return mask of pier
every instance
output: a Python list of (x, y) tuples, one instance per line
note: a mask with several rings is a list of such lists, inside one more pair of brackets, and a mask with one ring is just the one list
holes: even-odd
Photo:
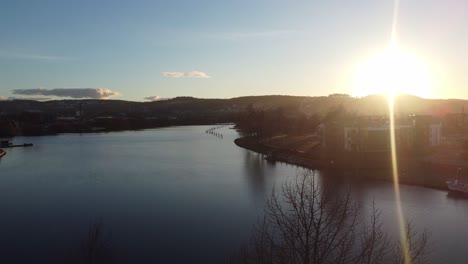
[(209, 134), (217, 137), (221, 139), (223, 139), (223, 134), (216, 131), (217, 130), (223, 128), (230, 125), (226, 124), (223, 124), (225, 125), (221, 125), (213, 127), (205, 131), (206, 134)]
[(6, 148), (23, 147), (30, 147), (34, 145), (31, 143), (18, 144), (14, 144), (8, 141), (0, 141), (0, 147), (2, 148)]

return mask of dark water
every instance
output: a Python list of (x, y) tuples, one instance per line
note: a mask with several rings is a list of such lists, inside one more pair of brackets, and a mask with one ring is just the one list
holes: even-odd
[[(223, 134), (223, 139), (205, 133), (207, 126), (180, 127), (133, 132), (17, 138), (16, 143), (31, 142), (36, 145), (31, 148), (8, 149), (5, 157), (0, 160), (0, 263), (45, 263), (60, 262), (80, 249), (80, 243), (85, 237), (91, 223), (102, 222), (106, 241), (113, 256), (121, 263), (223, 263), (242, 241), (246, 240), (264, 204), (264, 196), (277, 184), (296, 174), (297, 168), (284, 164), (271, 165), (255, 154), (235, 146), (232, 141), (238, 134), (233, 130), (226, 128), (217, 131)], [(418, 227), (431, 229), (433, 247), (430, 263), (465, 263), (468, 258), (468, 199), (447, 197), (447, 192), (402, 185), (401, 192), (404, 212)], [(397, 234), (393, 186), (388, 183), (365, 184), (352, 182), (351, 187), (354, 197), (365, 205), (374, 201), (382, 211), (387, 231)], [(344, 179), (333, 184), (345, 185)], [(322, 173), (322, 178), (326, 180), (327, 175)]]

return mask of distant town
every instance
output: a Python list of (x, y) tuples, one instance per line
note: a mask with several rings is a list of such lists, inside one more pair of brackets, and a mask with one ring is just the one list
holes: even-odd
[(66, 100), (42, 102), (23, 100), (0, 101), (0, 136), (6, 137), (22, 135), (26, 136), (65, 133), (77, 133), (130, 130), (179, 125), (196, 125), (229, 122), (233, 122), (240, 109), (223, 109), (209, 101), (183, 97), (159, 102), (148, 102), (144, 103), (112, 100)]
[[(179, 97), (167, 100), (151, 102), (136, 102), (113, 100), (57, 100), (42, 102), (27, 100), (0, 100), (0, 136), (31, 135), (38, 135), (66, 133), (129, 130), (176, 125), (188, 125), (222, 123), (239, 121), (243, 113), (250, 108), (267, 114), (273, 111), (283, 114), (289, 121), (308, 119), (312, 120), (314, 124), (325, 119), (329, 119), (333, 112), (341, 108), (354, 117), (359, 116), (361, 121), (369, 117), (373, 123), (377, 122), (379, 116), (388, 116), (387, 105), (383, 96), (370, 96), (362, 98), (355, 98), (345, 94), (333, 94), (328, 96), (316, 97), (290, 96), (256, 96), (227, 99), (202, 99), (190, 97)], [(411, 115), (435, 117), (431, 121), (442, 123), (441, 136), (464, 133), (465, 105), (468, 111), (468, 101), (458, 100), (432, 100), (411, 96), (402, 96), (396, 103), (396, 113), (400, 118)], [(282, 125), (284, 129), (292, 130), (303, 129), (292, 123)], [(307, 133), (318, 128), (314, 126), (308, 125)]]

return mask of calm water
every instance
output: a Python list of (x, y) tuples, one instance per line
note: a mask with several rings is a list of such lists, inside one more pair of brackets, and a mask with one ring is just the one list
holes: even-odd
[[(222, 263), (246, 239), (264, 204), (264, 197), (275, 185), (296, 174), (297, 168), (284, 164), (270, 165), (255, 154), (235, 146), (233, 140), (238, 134), (233, 130), (226, 128), (217, 131), (223, 134), (223, 139), (204, 133), (209, 126), (169, 128), (132, 132), (16, 138), (16, 143), (33, 142), (35, 147), (8, 149), (8, 154), (0, 160), (0, 263), (22, 263), (59, 262), (80, 249), (81, 242), (85, 237), (91, 223), (102, 222), (106, 241), (112, 253), (120, 263)], [(410, 186), (401, 186), (404, 213), (420, 228), (432, 229), (432, 248), (431, 263), (466, 263), (468, 256), (468, 200), (448, 197), (446, 192)], [(370, 204), (373, 200), (382, 211), (387, 231), (396, 234), (396, 218), (392, 184), (386, 183), (352, 183), (351, 188), (355, 198), (364, 204)], [(346, 181), (337, 180), (334, 184), (344, 186)], [(322, 172), (321, 179), (328, 180), (327, 175)]]

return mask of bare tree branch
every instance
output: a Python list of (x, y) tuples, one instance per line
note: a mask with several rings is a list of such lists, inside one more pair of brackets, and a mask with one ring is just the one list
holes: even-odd
[[(358, 204), (354, 202), (349, 191), (339, 194), (320, 187), (314, 171), (303, 171), (294, 178), (289, 180), (282, 186), (280, 195), (274, 190), (266, 204), (263, 220), (256, 224), (250, 242), (242, 247), (238, 255), (230, 261), (236, 263), (266, 263), (337, 264), (370, 264), (403, 263), (403, 251), (400, 244), (393, 245), (388, 236), (383, 230), (381, 219), (381, 213), (373, 203), (368, 221), (358, 222), (360, 211)], [(409, 222), (406, 227), (407, 232), (406, 242), (412, 263), (422, 263), (426, 254), (429, 237), (427, 229), (420, 235)]]

